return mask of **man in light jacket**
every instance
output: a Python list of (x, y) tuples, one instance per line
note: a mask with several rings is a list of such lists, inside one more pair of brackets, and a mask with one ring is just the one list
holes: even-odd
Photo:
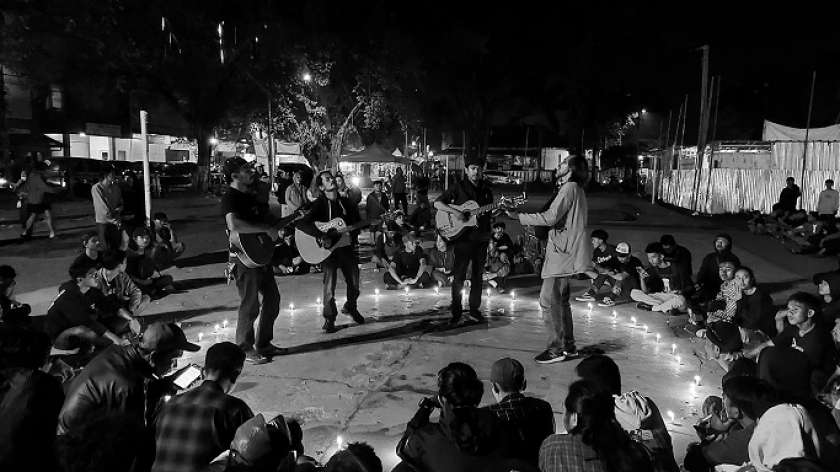
[(587, 161), (581, 156), (570, 156), (562, 161), (556, 173), (559, 190), (548, 209), (540, 213), (526, 214), (508, 212), (511, 217), (519, 220), (522, 225), (543, 226), (550, 227), (546, 249), (546, 257), (541, 274), (543, 281), (540, 296), (540, 304), (549, 337), (549, 347), (534, 359), (537, 363), (545, 364), (563, 361), (577, 354), (574, 337), (570, 300), (569, 277), (584, 272), (591, 266), (591, 245), (586, 230), (588, 206), (583, 186), (589, 178)]

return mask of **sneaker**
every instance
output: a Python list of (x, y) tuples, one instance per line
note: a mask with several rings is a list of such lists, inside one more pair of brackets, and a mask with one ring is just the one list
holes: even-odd
[(283, 348), (269, 344), (267, 347), (257, 348), (257, 352), (262, 355), (269, 358), (283, 355), (288, 354), (288, 348)]
[(448, 321), (447, 322), (448, 324), (453, 326), (458, 325), (462, 322), (462, 318), (461, 315), (452, 315)]
[(535, 361), (540, 364), (548, 364), (560, 362), (565, 361), (568, 357), (566, 352), (560, 352), (556, 353), (548, 349), (543, 352), (534, 358)]
[(643, 302), (640, 302), (636, 305), (638, 309), (639, 309), (647, 311), (652, 311), (653, 307), (652, 305), (649, 305)]
[(583, 294), (574, 298), (576, 301), (585, 302), (589, 302), (594, 301), (596, 300), (595, 295), (590, 291), (588, 291)]
[(366, 320), (363, 315), (359, 312), (357, 308), (353, 308), (351, 309), (345, 306), (342, 309), (342, 313), (348, 315), (352, 318), (355, 323), (360, 324), (364, 324)]
[(700, 328), (702, 329), (699, 329), (694, 333), (697, 338), (706, 338), (706, 329), (704, 328)]
[(475, 323), (485, 323), (487, 318), (480, 313), (475, 312), (471, 312), (471, 313), (466, 314), (466, 317), (470, 322)]
[(616, 303), (612, 298), (608, 297), (604, 297), (598, 304), (598, 306), (603, 307), (611, 307), (616, 305)]
[(256, 351), (252, 350), (246, 352), (246, 362), (253, 365), (260, 365), (269, 363), (270, 359)]

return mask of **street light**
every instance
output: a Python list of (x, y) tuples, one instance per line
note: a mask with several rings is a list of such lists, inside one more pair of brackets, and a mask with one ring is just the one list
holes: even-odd
[(308, 83), (309, 82), (312, 80), (312, 77), (310, 73), (304, 73), (302, 77), (303, 81)]
[(646, 114), (646, 109), (642, 108), (639, 113), (636, 114), (638, 118), (636, 124), (636, 153), (638, 161), (637, 162), (636, 180), (637, 194), (638, 196), (640, 193), (640, 170), (641, 162), (643, 159), (639, 152), (640, 145), (639, 144), (641, 123), (644, 115)]

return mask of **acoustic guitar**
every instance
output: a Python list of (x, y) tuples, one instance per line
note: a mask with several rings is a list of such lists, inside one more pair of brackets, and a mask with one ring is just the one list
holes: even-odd
[(299, 252), (303, 260), (311, 264), (316, 264), (320, 263), (330, 256), (336, 249), (350, 245), (351, 243), (350, 233), (354, 231), (376, 223), (381, 220), (365, 220), (348, 227), (342, 218), (335, 218), (326, 222), (315, 222), (314, 225), (321, 231), (332, 237), (326, 246), (321, 240), (321, 237), (312, 236), (296, 228), (295, 235), (295, 242)]
[[(239, 233), (232, 230), (229, 235), (229, 241), (232, 249), (239, 259), (246, 267), (251, 268), (262, 267), (269, 263), (272, 259), (276, 243), (266, 232), (254, 233)], [(274, 228), (277, 231), (305, 215), (305, 210), (299, 209), (290, 215), (280, 220)]]
[(464, 222), (452, 214), (444, 211), (438, 210), (435, 216), (436, 227), (441, 236), (448, 241), (456, 239), (464, 233), (468, 228), (474, 228), (478, 226), (478, 218), (481, 214), (495, 210), (499, 208), (507, 208), (519, 206), (527, 201), (527, 198), (523, 195), (512, 198), (501, 196), (498, 203), (481, 206), (473, 200), (468, 201), (460, 205), (450, 205), (451, 207), (464, 213), (467, 218)]

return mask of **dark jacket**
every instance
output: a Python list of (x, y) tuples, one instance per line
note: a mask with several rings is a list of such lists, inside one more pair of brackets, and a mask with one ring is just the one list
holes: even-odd
[[(441, 194), (436, 201), (451, 205), (461, 205), (469, 201), (474, 201), (480, 206), (492, 204), (494, 199), (492, 191), (484, 180), (479, 181), (478, 185), (474, 185), (469, 179), (465, 178), (455, 185)], [(470, 228), (464, 231), (457, 241), (479, 241), (484, 242), (489, 241), (491, 230), (491, 217), (489, 213), (485, 213), (478, 216), (477, 220), (478, 224), (478, 228)]]
[(693, 265), (691, 252), (683, 246), (675, 245), (671, 253), (664, 254), (666, 260), (676, 263), (687, 270), (691, 274), (693, 274)]
[(509, 427), (505, 427), (495, 414), (489, 410), (476, 408), (463, 408), (442, 413), (438, 423), (427, 422), (432, 409), (421, 408), (409, 424), (403, 438), (399, 443), (397, 452), (400, 457), (420, 471), (431, 472), (473, 472), (486, 470), (503, 459), (523, 459), (523, 444), (517, 432)]
[(318, 222), (324, 223), (337, 218), (342, 218), (346, 225), (350, 226), (360, 221), (360, 217), (358, 211), (358, 207), (344, 197), (338, 197), (335, 201), (331, 200), (325, 195), (321, 195), (312, 203), (309, 213), (300, 220), (297, 224), (297, 228), (303, 232), (311, 236), (320, 237), (323, 233), (316, 227), (315, 223)]
[(703, 260), (697, 276), (697, 283), (710, 293), (716, 294), (722, 282), (719, 275), (719, 264), (723, 262), (733, 262), (737, 268), (741, 266), (739, 258), (731, 252), (732, 244), (732, 238), (727, 234), (718, 234), (715, 239), (722, 238), (726, 239), (729, 243), (728, 247), (721, 251), (716, 250), (706, 255)]
[(375, 219), (385, 214), (390, 209), (388, 196), (384, 192), (380, 193), (378, 198), (376, 192), (372, 192), (367, 196), (366, 205), (366, 215), (368, 219)]
[(736, 312), (733, 321), (742, 328), (763, 332), (767, 336), (771, 337), (776, 335), (775, 319), (775, 311), (771, 297), (761, 287), (757, 287), (755, 292), (751, 295), (743, 293), (741, 298), (737, 302)]
[(88, 293), (82, 293), (76, 281), (67, 281), (59, 287), (59, 294), (49, 307), (45, 323), (45, 332), (54, 340), (66, 329), (78, 326), (86, 326), (101, 336), (107, 331), (106, 327), (97, 320), (92, 303), (100, 301), (104, 298), (99, 290), (95, 288), (89, 289)]
[(112, 345), (91, 361), (71, 384), (59, 416), (58, 434), (65, 434), (83, 422), (96, 412), (120, 411), (130, 416), (135, 420), (145, 425), (146, 398), (145, 389), (147, 381), (153, 377), (153, 367), (141, 357), (136, 347)]
[(0, 470), (6, 472), (41, 471), (47, 472), (57, 470), (57, 465), (51, 452), (55, 436), (57, 420), (64, 398), (60, 383), (57, 379), (43, 372), (31, 369), (0, 369)]

